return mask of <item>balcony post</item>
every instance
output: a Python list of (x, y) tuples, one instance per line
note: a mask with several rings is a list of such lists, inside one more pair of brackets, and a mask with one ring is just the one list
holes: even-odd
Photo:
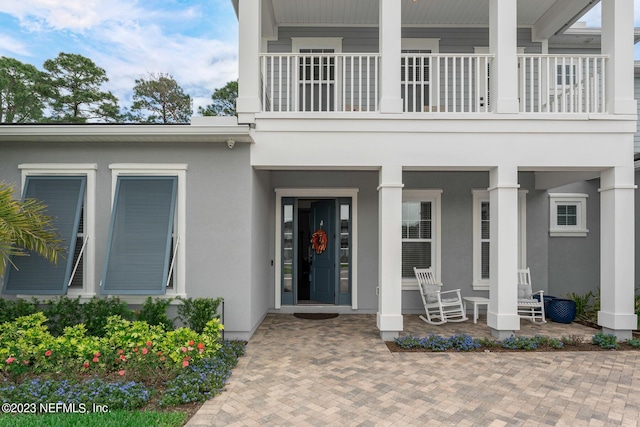
[(402, 113), (401, 84), (401, 2), (397, 0), (379, 0), (380, 15), (379, 22), (379, 45), (381, 57), (380, 74), (380, 102), (379, 109), (381, 113)]
[(379, 174), (378, 198), (379, 218), (379, 235), (378, 240), (379, 250), (378, 273), (378, 301), (377, 324), (382, 340), (390, 340), (398, 336), (399, 332), (403, 330), (402, 301), (402, 234), (401, 230), (402, 224), (402, 167), (394, 165), (382, 165)]
[(518, 257), (518, 173), (516, 165), (504, 165), (491, 169), (490, 174), (490, 253), (490, 300), (488, 309), (487, 322), (493, 336), (499, 339), (507, 338), (520, 328), (520, 319), (517, 313), (517, 279)]
[(238, 114), (238, 122), (243, 124), (255, 122), (255, 114), (261, 110), (260, 95), (261, 90), (259, 74), (260, 66), (261, 26), (261, 8), (262, 0), (239, 0), (239, 55), (238, 59), (239, 73), (239, 91), (236, 106)]
[(636, 102), (634, 98), (634, 41), (633, 0), (602, 0), (602, 54), (609, 56), (606, 65), (606, 76), (605, 80), (607, 113), (612, 114), (637, 114)]
[(496, 113), (519, 113), (518, 88), (517, 43), (517, 0), (490, 0), (489, 50), (494, 56), (491, 69), (490, 88), (490, 100), (491, 110)]
[(627, 143), (629, 154), (626, 165), (608, 169), (601, 172), (600, 202), (601, 206), (600, 255), (601, 264), (600, 279), (600, 288), (601, 302), (598, 314), (598, 324), (603, 327), (603, 332), (614, 334), (621, 340), (633, 338), (631, 331), (637, 327), (637, 318), (634, 312), (635, 262), (634, 250), (635, 246), (634, 237), (635, 212), (634, 197), (635, 190), (633, 161), (631, 156), (633, 140), (630, 135)]

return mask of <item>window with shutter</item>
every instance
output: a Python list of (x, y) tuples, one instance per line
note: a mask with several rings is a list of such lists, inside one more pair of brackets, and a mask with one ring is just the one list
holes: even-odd
[(170, 265), (177, 187), (177, 176), (118, 176), (112, 210), (110, 230), (102, 282), (102, 294), (163, 294), (167, 285)]
[(3, 293), (8, 294), (43, 295), (65, 295), (73, 272), (77, 242), (79, 238), (78, 232), (81, 221), (83, 204), (85, 198), (86, 176), (27, 176), (24, 184), (23, 199), (36, 199), (42, 202), (47, 206), (45, 214), (53, 218), (53, 224), (59, 235), (66, 250), (59, 258), (58, 264), (53, 264), (36, 253), (31, 253), (27, 256), (13, 257), (12, 262), (15, 266), (7, 269), (4, 282)]

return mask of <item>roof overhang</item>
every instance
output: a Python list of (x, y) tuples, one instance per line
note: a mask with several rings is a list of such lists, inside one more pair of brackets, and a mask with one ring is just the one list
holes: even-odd
[(229, 118), (193, 117), (191, 125), (148, 125), (126, 124), (12, 124), (0, 125), (0, 142), (135, 142), (171, 142), (175, 143), (194, 142), (225, 142), (232, 140), (237, 143), (253, 143), (249, 126), (243, 125), (238, 125), (235, 117)]
[[(554, 36), (549, 39), (549, 48), (572, 48), (601, 49), (601, 41), (602, 29), (597, 27), (576, 26), (568, 29), (563, 33)], [(640, 42), (640, 28), (634, 28), (634, 44)]]
[[(267, 36), (280, 26), (377, 26), (379, 22), (379, 0), (262, 0), (263, 35)], [(488, 27), (489, 23), (489, 0), (397, 0), (401, 2), (402, 14), (402, 25), (407, 26), (439, 26), (443, 27), (454, 26)], [(517, 0), (517, 21), (519, 26), (532, 28), (534, 37), (538, 40), (547, 39), (562, 32), (571, 26), (601, 0)], [(231, 0), (238, 17), (239, 0)]]

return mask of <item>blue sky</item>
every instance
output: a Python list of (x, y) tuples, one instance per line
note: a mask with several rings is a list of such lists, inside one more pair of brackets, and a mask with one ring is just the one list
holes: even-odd
[(12, 57), (41, 69), (45, 60), (54, 58), (61, 52), (80, 54), (91, 59), (99, 66), (105, 69), (110, 80), (105, 87), (119, 98), (121, 106), (129, 106), (135, 80), (150, 73), (170, 73), (193, 99), (195, 107), (208, 104), (214, 89), (224, 86), (228, 81), (237, 79), (237, 20), (230, 0), (0, 0), (0, 56)]
[[(237, 78), (237, 20), (230, 0), (0, 0), (0, 55), (14, 58), (42, 69), (42, 63), (47, 59), (53, 59), (61, 52), (81, 54), (91, 59), (99, 66), (105, 69), (110, 80), (106, 87), (120, 99), (121, 106), (129, 106), (135, 79), (151, 73), (170, 73), (193, 99), (195, 107), (207, 105), (214, 90)], [(598, 5), (586, 17), (589, 26), (600, 26), (600, 13)], [(636, 5), (636, 26), (640, 26), (640, 0), (634, 0)]]

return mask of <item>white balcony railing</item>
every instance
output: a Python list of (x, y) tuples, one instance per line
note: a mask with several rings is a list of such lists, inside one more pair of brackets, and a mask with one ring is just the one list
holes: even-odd
[(582, 55), (578, 56), (556, 55), (519, 55), (519, 85), (520, 111), (528, 113), (605, 113), (605, 70), (606, 56), (598, 55)]
[(402, 54), (401, 63), (401, 92), (405, 112), (456, 113), (478, 113), (491, 111), (489, 96), (489, 80), (492, 55), (426, 54)]
[[(379, 69), (381, 58), (379, 54), (354, 54), (300, 53), (296, 54), (262, 54), (260, 60), (262, 85), (261, 98), (263, 112), (377, 112), (379, 101)], [(493, 55), (479, 54), (421, 54), (403, 53), (401, 57), (401, 94), (405, 113), (491, 113), (490, 84)], [(563, 55), (518, 55), (518, 92), (521, 113), (605, 113), (605, 55), (567, 56)]]
[(260, 59), (262, 86), (261, 100), (264, 112), (335, 112), (358, 111), (368, 112), (377, 111), (378, 105), (379, 54), (263, 54)]

